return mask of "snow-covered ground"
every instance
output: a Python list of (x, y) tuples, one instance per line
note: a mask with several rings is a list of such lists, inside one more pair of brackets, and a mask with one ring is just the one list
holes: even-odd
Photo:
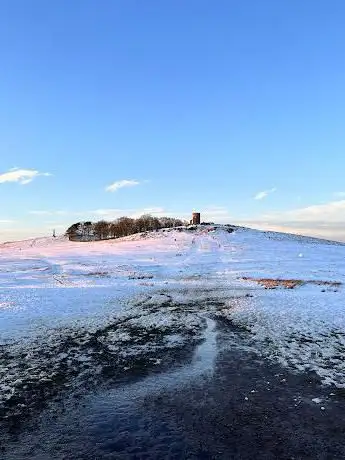
[[(325, 383), (345, 387), (345, 366), (342, 359), (345, 349), (345, 310), (344, 306), (345, 246), (301, 237), (239, 228), (231, 234), (226, 227), (215, 228), (201, 227), (194, 231), (163, 231), (108, 241), (83, 243), (70, 242), (64, 238), (43, 238), (0, 245), (0, 406), (16, 396), (18, 404), (25, 404), (25, 393), (42, 382), (52, 385), (62, 379), (70, 387), (72, 379), (83, 383), (105, 370), (122, 373), (135, 365), (133, 359), (145, 357), (155, 364), (161, 362), (167, 349), (181, 348), (202, 338), (209, 315), (226, 317), (235, 325), (247, 330), (247, 346), (259, 353), (297, 371), (315, 370)], [(303, 281), (329, 281), (343, 283), (338, 286), (307, 284), (295, 288), (268, 290), (254, 281), (243, 280), (243, 278), (296, 279)]]

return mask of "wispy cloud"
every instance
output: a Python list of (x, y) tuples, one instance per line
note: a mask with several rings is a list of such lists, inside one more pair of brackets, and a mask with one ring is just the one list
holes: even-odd
[(25, 169), (13, 168), (7, 172), (0, 174), (0, 183), (12, 182), (16, 182), (24, 185), (28, 184), (32, 181), (39, 176), (51, 176), (51, 173), (43, 173), (36, 170), (30, 169)]
[(229, 212), (227, 208), (223, 206), (211, 206), (209, 207), (204, 208), (206, 209), (202, 209), (202, 215), (205, 216), (209, 219), (211, 217), (214, 221), (214, 218), (219, 218), (226, 217), (226, 218), (230, 216)]
[(345, 198), (345, 192), (336, 192), (332, 195), (334, 195), (334, 197), (341, 198)]
[(141, 211), (146, 214), (160, 214), (164, 213), (164, 208), (160, 207), (148, 207), (150, 208), (145, 208)]
[(136, 186), (140, 184), (140, 182), (136, 180), (119, 180), (121, 181), (117, 181), (108, 186), (107, 186), (105, 190), (109, 192), (115, 192), (121, 188), (130, 187)]
[(296, 209), (278, 213), (274, 213), (264, 216), (265, 220), (275, 221), (310, 222), (323, 222), (327, 223), (332, 222), (345, 222), (345, 200), (336, 200), (329, 202)]
[(134, 217), (138, 217), (145, 214), (165, 216), (169, 216), (169, 213), (165, 212), (164, 208), (158, 207), (147, 207), (149, 208), (133, 209), (122, 209), (114, 208), (98, 209), (90, 211), (86, 214), (99, 217), (106, 219), (116, 219), (122, 216)]
[(0, 224), (7, 224), (14, 223), (14, 221), (9, 219), (0, 219)]
[(133, 218), (137, 218), (143, 215), (147, 215), (147, 214), (159, 217), (165, 216), (166, 217), (172, 217), (171, 213), (166, 211), (165, 208), (152, 206), (152, 207), (143, 208), (132, 210), (128, 213), (129, 216)]
[(40, 216), (40, 215), (44, 216), (55, 215), (64, 215), (69, 214), (65, 211), (57, 211), (39, 210), (33, 210), (28, 212), (29, 214), (34, 215)]
[(273, 230), (314, 236), (345, 241), (345, 200), (335, 200), (327, 203), (323, 203), (295, 209), (267, 214), (262, 215), (255, 219), (247, 219), (241, 222), (236, 222), (242, 225), (268, 230)]
[(127, 214), (122, 214), (131, 211), (132, 213), (132, 210), (127, 210), (111, 208), (107, 208), (105, 209), (99, 209), (93, 210), (87, 213), (88, 214), (105, 218), (114, 218), (122, 216)]
[(273, 188), (268, 190), (262, 191), (256, 194), (254, 197), (255, 200), (261, 200), (267, 197), (268, 195), (273, 193), (276, 192), (277, 189), (275, 188)]
[(236, 224), (257, 229), (297, 234), (310, 236), (334, 240), (345, 242), (345, 223), (340, 224), (334, 223), (317, 222), (311, 223), (294, 222), (278, 223), (257, 220), (249, 221), (237, 221)]
[(68, 225), (60, 224), (61, 223), (51, 222), (49, 221), (44, 223), (46, 224), (44, 228), (47, 229), (51, 230), (52, 228), (56, 230), (60, 230), (63, 231), (67, 229)]

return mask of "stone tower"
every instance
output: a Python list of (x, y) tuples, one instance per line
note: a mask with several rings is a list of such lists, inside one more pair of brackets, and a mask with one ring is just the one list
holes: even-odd
[(200, 213), (198, 212), (193, 212), (192, 214), (192, 218), (191, 223), (194, 225), (200, 225), (201, 221)]

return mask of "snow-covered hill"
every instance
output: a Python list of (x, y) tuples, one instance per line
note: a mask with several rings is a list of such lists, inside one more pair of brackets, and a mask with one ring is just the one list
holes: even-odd
[[(345, 246), (320, 240), (239, 228), (231, 234), (226, 227), (200, 227), (196, 230), (174, 230), (135, 235), (119, 240), (83, 243), (71, 242), (64, 238), (42, 238), (0, 245), (0, 343), (2, 350), (0, 361), (1, 401), (6, 402), (29, 385), (38, 384), (62, 374), (67, 382), (69, 369), (85, 380), (101, 373), (103, 364), (99, 360), (99, 350), (114, 357), (114, 365), (120, 369), (130, 369), (123, 359), (148, 353), (160, 362), (162, 349), (186, 346), (188, 341), (199, 340), (207, 324), (206, 318), (226, 318), (234, 326), (247, 331), (244, 346), (299, 373), (314, 370), (325, 383), (345, 387), (345, 315), (344, 294), (345, 272)], [(276, 280), (277, 289), (266, 289), (270, 280)], [(292, 289), (284, 289), (285, 280), (294, 280)], [(238, 342), (234, 331), (234, 346), (243, 347), (244, 341)], [(146, 335), (153, 329), (157, 335)]]

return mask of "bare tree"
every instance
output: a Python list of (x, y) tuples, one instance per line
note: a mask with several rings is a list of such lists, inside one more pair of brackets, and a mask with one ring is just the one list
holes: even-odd
[(135, 220), (131, 218), (127, 217), (122, 217), (118, 219), (117, 224), (117, 225), (119, 236), (127, 236), (136, 232), (135, 225)]
[(88, 222), (84, 222), (84, 234), (86, 238), (86, 239), (90, 240), (93, 235), (93, 225), (91, 221), (86, 221)]
[(119, 237), (118, 225), (116, 221), (115, 222), (111, 222), (109, 225), (109, 235), (112, 239), (113, 238)]
[(109, 230), (109, 223), (103, 220), (96, 222), (94, 226), (95, 235), (100, 239), (104, 239), (108, 238)]
[(162, 228), (171, 228), (186, 225), (186, 223), (179, 219), (168, 217), (164, 217), (158, 218), (148, 214), (140, 216), (138, 219), (129, 218), (124, 216), (113, 222), (108, 222), (104, 220), (93, 223), (89, 221), (85, 222), (78, 222), (72, 225), (67, 229), (66, 234), (71, 239), (77, 239), (81, 241), (88, 241), (95, 238), (100, 239), (115, 238), (127, 236), (139, 232), (156, 231)]

